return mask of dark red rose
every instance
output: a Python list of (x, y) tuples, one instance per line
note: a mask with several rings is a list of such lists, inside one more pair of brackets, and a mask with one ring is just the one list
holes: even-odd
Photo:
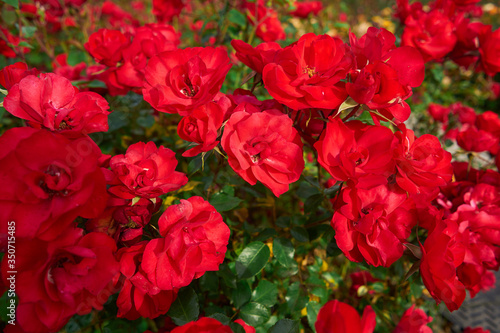
[(224, 111), (218, 103), (211, 102), (197, 108), (188, 116), (182, 118), (178, 125), (177, 131), (181, 139), (196, 143), (197, 145), (183, 153), (183, 156), (190, 157), (195, 156), (202, 152), (207, 152), (214, 148), (219, 142), (217, 140), (218, 132), (222, 125), (224, 118)]
[(45, 128), (52, 131), (75, 132), (86, 134), (108, 130), (108, 111), (109, 106), (106, 100), (98, 94), (91, 92), (79, 92), (67, 78), (52, 73), (42, 74), (38, 77), (31, 75), (27, 76), (9, 90), (9, 94), (5, 97), (4, 106), (7, 111), (17, 117), (27, 120), (30, 126), (38, 128)]
[(124, 49), (128, 46), (130, 42), (129, 38), (117, 30), (101, 29), (89, 36), (89, 41), (84, 45), (86, 49), (97, 62), (112, 67), (117, 65), (123, 58)]
[(324, 305), (320, 310), (315, 324), (316, 332), (319, 333), (371, 333), (375, 330), (376, 322), (376, 315), (370, 305), (364, 308), (362, 319), (354, 307), (336, 300), (331, 300)]
[(352, 66), (352, 58), (347, 53), (347, 47), (340, 39), (325, 35), (318, 36), (312, 33), (304, 35), (295, 43), (278, 52), (273, 62), (266, 65), (262, 73), (265, 86), (271, 96), (283, 104), (295, 110), (313, 108), (336, 109), (347, 97), (344, 83), (340, 81), (345, 79), (348, 71)]
[(187, 200), (181, 200), (181, 204), (169, 206), (159, 219), (158, 225), (163, 238), (153, 239), (145, 247), (141, 268), (147, 275), (148, 280), (161, 290), (170, 290), (189, 285), (193, 279), (199, 278), (207, 271), (217, 271), (224, 260), (230, 233), (228, 226), (224, 223), (221, 216), (214, 207), (200, 197), (192, 197)]
[[(102, 306), (113, 293), (112, 286), (112, 279), (118, 273), (119, 265), (114, 256), (116, 245), (113, 239), (101, 233), (91, 233), (83, 235), (83, 229), (71, 228), (66, 230), (61, 236), (49, 242), (36, 239), (31, 240), (20, 238), (16, 238), (16, 267), (17, 271), (16, 280), (16, 293), (19, 299), (16, 315), (17, 322), (21, 328), (28, 332), (38, 332), (57, 331), (62, 328), (73, 314), (81, 315), (89, 313), (93, 309), (102, 310)], [(7, 260), (2, 261), (2, 275), (5, 282), (8, 275)]]
[(185, 174), (175, 171), (178, 162), (175, 158), (175, 153), (169, 149), (162, 146), (157, 148), (153, 141), (146, 143), (141, 142), (131, 145), (127, 150), (126, 155), (116, 155), (110, 161), (110, 167), (120, 182), (115, 186), (109, 188), (110, 193), (125, 199), (131, 199), (135, 197), (150, 198), (154, 198), (171, 191), (177, 190), (188, 182)]
[(221, 142), (223, 149), (227, 153), (229, 164), (233, 170), (251, 185), (255, 185), (258, 180), (272, 191), (274, 195), (279, 196), (289, 190), (289, 184), (298, 180), (304, 168), (304, 163), (302, 147), (303, 146), (297, 131), (293, 127), (293, 122), (288, 116), (277, 110), (267, 110), (260, 112), (257, 108), (255, 114), (244, 111), (234, 112), (225, 126)]
[(233, 333), (232, 329), (228, 326), (224, 325), (217, 320), (213, 318), (203, 317), (198, 320), (193, 322), (188, 323), (182, 326), (177, 327), (169, 333)]
[(262, 73), (264, 66), (273, 61), (276, 54), (282, 48), (279, 44), (274, 42), (262, 43), (255, 47), (255, 48), (248, 44), (240, 40), (232, 39), (231, 44), (236, 51), (236, 56), (239, 60), (250, 68), (258, 73)]
[(438, 304), (443, 300), (447, 307), (451, 311), (457, 310), (464, 301), (466, 294), (465, 286), (458, 280), (456, 268), (463, 263), (465, 254), (465, 248), (462, 243), (458, 231), (458, 227), (457, 223), (451, 220), (441, 220), (430, 234), (421, 248), (423, 254), (420, 266), (420, 271), (424, 285)]
[(227, 52), (222, 48), (204, 47), (206, 48), (196, 47), (164, 52), (150, 59), (145, 71), (145, 81), (143, 91), (144, 99), (160, 112), (177, 113), (184, 116), (190, 114), (192, 110), (213, 100), (219, 91), (227, 73), (231, 66)]
[(119, 284), (123, 284), (117, 300), (118, 312), (117, 317), (131, 320), (135, 320), (141, 317), (150, 318), (152, 319), (164, 314), (168, 311), (172, 303), (177, 298), (177, 290), (162, 290), (152, 284), (147, 278), (146, 274), (142, 269), (140, 265), (143, 259), (143, 252), (148, 242), (144, 241), (128, 248), (123, 248), (118, 252), (117, 257), (120, 262), (120, 271), (122, 274)]
[(352, 180), (358, 183), (360, 187), (367, 188), (381, 184), (387, 183), (387, 179), (394, 171), (394, 161), (391, 153), (389, 153), (396, 143), (394, 135), (391, 130), (384, 126), (368, 125), (364, 124), (359, 121), (351, 121), (344, 124), (340, 118), (330, 117), (326, 129), (313, 147), (318, 151), (318, 161), (332, 176), (335, 180), (343, 181)]
[(432, 60), (439, 60), (452, 51), (455, 46), (457, 39), (454, 29), (454, 25), (447, 16), (438, 10), (434, 10), (428, 13), (423, 12), (419, 15), (415, 16), (409, 16), (405, 22), (406, 25), (402, 37), (402, 45), (411, 46), (419, 50), (425, 62)]
[[(96, 144), (87, 137), (80, 137), (72, 140), (58, 133), (25, 127), (9, 129), (0, 138), (0, 145), (5, 148), (0, 152), (0, 180), (3, 185), (0, 189), (0, 221), (16, 221), (16, 237), (37, 237), (43, 239), (52, 239), (61, 233), (78, 216), (89, 218), (97, 217), (104, 210), (108, 196), (106, 192), (106, 183), (98, 161), (102, 154)], [(1, 233), (6, 234), (6, 224), (1, 224)]]
[(0, 84), (8, 90), (17, 83), (19, 83), (25, 76), (32, 75), (37, 76), (40, 72), (35, 68), (28, 70), (28, 66), (22, 62), (18, 62), (11, 65), (7, 66), (0, 70)]
[(492, 32), (490, 26), (488, 30), (479, 36), (480, 45), (479, 46), (479, 51), (481, 55), (481, 65), (486, 74), (493, 76), (500, 71), (500, 28)]
[(473, 328), (469, 327), (467, 327), (461, 332), (464, 333), (490, 333), (490, 330), (485, 330), (484, 328), (480, 327)]
[(433, 318), (426, 315), (424, 311), (420, 309), (415, 309), (415, 305), (412, 305), (409, 309), (405, 311), (399, 322), (395, 328), (391, 333), (431, 333), (433, 332), (431, 328), (426, 325), (431, 322)]
[(323, 5), (321, 1), (310, 1), (306, 0), (301, 2), (297, 1), (293, 4), (296, 8), (294, 11), (290, 12), (291, 15), (302, 18), (306, 18), (310, 15), (318, 15), (319, 12), (323, 9)]

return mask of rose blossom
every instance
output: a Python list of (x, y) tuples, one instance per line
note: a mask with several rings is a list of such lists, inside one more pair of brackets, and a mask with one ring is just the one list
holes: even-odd
[(251, 185), (255, 185), (258, 179), (278, 197), (289, 189), (289, 184), (298, 180), (304, 168), (304, 162), (301, 141), (297, 131), (293, 127), (293, 122), (288, 116), (277, 110), (266, 110), (259, 113), (257, 108), (253, 108), (256, 112), (252, 113), (241, 111), (233, 113), (225, 126), (221, 142), (222, 146), (228, 157), (228, 162), (232, 169)]

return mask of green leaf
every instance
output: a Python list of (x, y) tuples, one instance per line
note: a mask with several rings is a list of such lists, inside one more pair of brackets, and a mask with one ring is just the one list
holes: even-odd
[(270, 251), (269, 247), (265, 244), (261, 242), (252, 242), (242, 251), (237, 260), (235, 268), (237, 274), (240, 279), (243, 279), (252, 277), (261, 271), (267, 263), (269, 259), (270, 255)]
[(231, 185), (226, 185), (220, 192), (216, 193), (210, 197), (209, 201), (215, 208), (218, 212), (222, 212), (231, 210), (237, 207), (242, 201), (242, 200), (234, 196), (234, 189)]
[(208, 317), (215, 319), (224, 325), (229, 325), (230, 323), (230, 318), (225, 315), (226, 314), (220, 313), (215, 313), (213, 314)]
[(256, 289), (252, 292), (252, 301), (262, 304), (266, 306), (270, 307), (274, 306), (277, 302), (278, 290), (277, 286), (270, 282), (266, 280), (261, 280), (258, 285)]
[(19, 9), (19, 1), (17, 0), (1, 0), (5, 3), (12, 6), (17, 9)]
[(273, 242), (273, 252), (274, 256), (278, 261), (281, 264), (285, 267), (289, 267), (289, 266), (293, 265), (294, 260), (294, 256), (295, 250), (291, 241), (285, 238), (276, 238)]
[(21, 30), (23, 37), (27, 38), (31, 38), (37, 30), (37, 27), (33, 26), (23, 26), (21, 29)]
[(242, 307), (245, 304), (249, 302), (252, 295), (252, 292), (249, 285), (246, 281), (241, 281), (237, 283), (237, 285), (236, 289), (233, 289), (232, 296), (231, 298), (234, 306), (238, 308)]
[(297, 241), (302, 242), (309, 242), (309, 234), (305, 228), (297, 226), (298, 227), (293, 227), (290, 232), (291, 234)]
[(257, 235), (253, 240), (256, 241), (264, 241), (268, 239), (277, 235), (277, 233), (275, 229), (271, 228), (266, 228)]
[(315, 194), (307, 198), (307, 199), (304, 204), (304, 212), (307, 214), (315, 212), (321, 204), (323, 202), (324, 198), (323, 194), (319, 193), (321, 194)]
[(228, 325), (230, 326), (233, 333), (245, 333), (245, 330), (242, 325), (241, 325), (238, 323), (232, 322)]
[(155, 121), (155, 118), (151, 115), (146, 115), (144, 116), (139, 116), (137, 119), (137, 124), (142, 127), (144, 128), (148, 128), (154, 125)]
[(246, 25), (246, 18), (244, 14), (243, 14), (239, 11), (235, 9), (231, 9), (228, 14), (228, 18), (230, 22), (235, 23), (235, 24), (240, 26), (243, 27)]
[(269, 332), (272, 333), (299, 333), (300, 329), (300, 324), (298, 320), (285, 319), (281, 319), (272, 327), (271, 328)]
[(22, 41), (17, 45), (20, 46), (27, 47), (31, 49), (34, 49), (34, 47), (28, 43), (24, 41)]
[(199, 315), (199, 309), (198, 298), (196, 292), (190, 287), (185, 287), (180, 290), (176, 299), (172, 304), (167, 314), (172, 320), (176, 325), (180, 326), (185, 324), (189, 322), (197, 320)]
[(315, 331), (316, 331), (315, 327), (315, 323), (317, 319), (318, 314), (321, 307), (321, 306), (322, 305), (315, 301), (310, 301), (307, 305), (307, 317), (309, 325)]
[(265, 306), (261, 304), (253, 302), (250, 302), (243, 306), (240, 313), (241, 318), (249, 325), (253, 326), (257, 326), (262, 324), (268, 321), (270, 317), (270, 310)]
[(127, 125), (128, 125), (129, 121), (125, 112), (115, 110), (109, 114), (108, 119), (109, 128), (108, 132), (111, 132), (116, 130)]

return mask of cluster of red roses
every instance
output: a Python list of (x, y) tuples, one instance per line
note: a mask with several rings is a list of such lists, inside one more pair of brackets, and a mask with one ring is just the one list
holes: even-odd
[[(143, 231), (156, 211), (161, 207), (161, 195), (178, 189), (187, 183), (187, 176), (175, 170), (177, 163), (174, 152), (151, 142), (131, 145), (125, 155), (105, 156), (87, 134), (107, 130), (108, 102), (98, 94), (91, 92), (80, 92), (64, 77), (51, 73), (38, 74), (36, 70), (28, 70), (26, 64), (16, 63), (0, 71), (0, 82), (8, 91), (3, 104), (8, 112), (25, 120), (28, 126), (8, 130), (0, 138), (0, 143), (4, 148), (0, 154), (0, 173), (3, 186), (0, 192), (0, 221), (15, 221), (15, 237), (18, 250), (16, 263), (19, 304), (17, 310), (17, 321), (25, 332), (42, 332), (59, 330), (75, 314), (87, 314), (94, 308), (100, 310), (110, 295), (118, 292), (118, 316), (133, 319), (144, 317), (154, 318), (167, 312), (176, 295), (178, 288), (185, 286), (208, 271), (217, 269), (224, 259), (230, 231), (215, 208), (200, 197), (191, 197), (167, 208), (158, 222), (159, 234), (151, 234), (151, 240), (141, 242)], [(7, 223), (1, 223), (1, 246), (4, 252), (7, 245)], [(2, 263), (2, 281), (6, 283), (8, 267), (6, 258)], [(77, 226), (81, 218), (88, 219), (83, 229)]]
[(430, 2), (426, 11), (421, 2), (415, 2), (410, 5), (408, 0), (398, 0), (396, 15), (405, 26), (402, 36), (402, 45), (412, 46), (419, 50), (426, 62), (433, 60), (440, 61), (447, 57), (462, 66), (467, 67), (475, 66), (476, 70), (484, 71), (488, 75), (493, 76), (500, 71), (500, 61), (498, 57), (500, 50), (500, 28), (492, 32), (492, 26), (481, 23), (474, 19), (482, 15), (482, 9), (477, 4), (480, 0), (442, 0)]

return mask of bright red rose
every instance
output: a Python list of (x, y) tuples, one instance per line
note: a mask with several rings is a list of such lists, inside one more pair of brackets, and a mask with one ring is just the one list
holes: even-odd
[(263, 0), (258, 0), (253, 2), (245, 1), (243, 5), (243, 10), (246, 11), (249, 22), (253, 25), (257, 25), (256, 35), (265, 42), (273, 42), (277, 40), (285, 39), (286, 35), (279, 19), (277, 13), (274, 9), (267, 7)]
[(420, 266), (420, 271), (424, 285), (438, 304), (443, 300), (447, 307), (451, 311), (457, 310), (464, 301), (466, 294), (465, 286), (458, 280), (456, 268), (464, 262), (465, 250), (458, 233), (458, 227), (457, 223), (451, 220), (442, 220), (429, 235), (421, 249), (423, 254)]
[(158, 221), (160, 232), (163, 238), (153, 239), (145, 247), (141, 268), (146, 273), (149, 281), (162, 290), (170, 290), (189, 285), (193, 279), (199, 278), (207, 271), (217, 271), (224, 260), (230, 233), (228, 226), (224, 223), (221, 216), (214, 207), (200, 197), (192, 197), (187, 200), (181, 200), (181, 204), (169, 206)]
[(345, 79), (348, 71), (352, 65), (352, 58), (347, 53), (347, 46), (338, 38), (334, 38), (328, 35), (322, 35), (318, 36), (312, 33), (304, 34), (297, 42), (277, 52), (273, 62), (265, 66), (262, 73), (265, 86), (271, 96), (288, 107), (298, 110), (312, 108), (336, 109), (347, 97), (344, 83), (340, 81)]
[(335, 300), (331, 300), (324, 305), (320, 310), (315, 324), (316, 332), (319, 333), (371, 333), (374, 331), (376, 324), (376, 315), (370, 305), (364, 308), (362, 319), (356, 310), (351, 306), (345, 303)]
[(400, 144), (394, 153), (398, 174), (397, 172), (396, 180), (399, 186), (411, 194), (423, 192), (428, 193), (434, 192), (437, 196), (438, 187), (445, 185), (452, 179), (453, 171), (451, 164), (452, 155), (443, 149), (438, 138), (429, 134), (425, 134), (418, 138), (415, 138), (413, 131), (403, 128), (403, 131), (396, 133), (396, 137), (400, 140)]
[(196, 321), (188, 323), (182, 326), (177, 327), (169, 333), (233, 333), (232, 329), (228, 326), (224, 325), (217, 320), (213, 318), (206, 317), (202, 317)]
[(256, 184), (257, 180), (261, 182), (273, 192), (277, 197), (289, 190), (289, 184), (298, 180), (304, 168), (304, 163), (302, 147), (303, 146), (297, 131), (293, 127), (293, 122), (288, 116), (277, 110), (266, 110), (261, 112), (257, 109), (255, 113), (241, 111), (233, 113), (225, 126), (221, 142), (222, 146), (228, 157), (228, 162), (232, 169), (246, 181), (252, 185)]
[(117, 30), (101, 29), (89, 36), (89, 41), (84, 44), (85, 48), (96, 61), (110, 67), (116, 66), (123, 58), (124, 49), (130, 44), (129, 38)]
[(76, 132), (86, 134), (95, 132), (108, 131), (107, 119), (109, 114), (108, 110), (109, 106), (106, 100), (98, 94), (91, 92), (79, 92), (77, 88), (73, 86), (69, 80), (64, 77), (50, 73), (42, 73), (39, 78), (32, 75), (27, 76), (9, 90), (9, 94), (4, 98), (4, 107), (8, 112), (17, 117), (27, 120), (30, 126), (38, 128), (45, 128), (53, 131)]
[(482, 67), (486, 74), (493, 76), (500, 71), (500, 28), (492, 32), (490, 26), (488, 30), (479, 36), (480, 45), (479, 46), (479, 51), (482, 57), (480, 58)]
[(213, 100), (219, 91), (227, 73), (231, 66), (227, 52), (222, 48), (204, 47), (206, 48), (196, 47), (164, 52), (150, 59), (145, 71), (145, 81), (143, 91), (144, 99), (160, 112), (177, 113), (184, 116), (190, 114), (192, 110)]
[(454, 25), (449, 18), (438, 10), (434, 10), (428, 13), (423, 12), (419, 15), (415, 16), (409, 16), (405, 22), (406, 25), (402, 37), (402, 45), (411, 46), (419, 50), (425, 62), (432, 60), (439, 60), (452, 51), (457, 41), (457, 37), (454, 31)]
[(326, 129), (313, 147), (318, 151), (318, 161), (330, 174), (336, 180), (343, 181), (352, 180), (356, 182), (359, 187), (367, 188), (387, 183), (387, 179), (394, 171), (394, 160), (390, 152), (396, 143), (395, 137), (391, 130), (384, 126), (368, 125), (364, 124), (359, 121), (351, 121), (344, 124), (340, 118), (334, 118), (330, 117)]
[(478, 152), (492, 150), (496, 149), (499, 143), (499, 138), (493, 134), (489, 132), (482, 130), (477, 129), (475, 126), (463, 126), (456, 138), (458, 145), (467, 151)]
[[(116, 249), (116, 244), (110, 237), (101, 233), (91, 233), (83, 235), (83, 229), (71, 228), (66, 230), (61, 236), (49, 242), (36, 239), (30, 240), (17, 237), (16, 250), (16, 267), (17, 271), (16, 280), (16, 293), (19, 299), (16, 315), (17, 322), (21, 328), (28, 332), (38, 332), (57, 331), (62, 328), (73, 314), (81, 315), (89, 313), (93, 309), (102, 310), (102, 306), (113, 293), (112, 286), (112, 279), (118, 273), (119, 265), (114, 256)], [(2, 261), (2, 276), (5, 282), (8, 275), (7, 260)]]
[(199, 107), (194, 110), (191, 115), (182, 118), (178, 125), (177, 131), (181, 139), (196, 143), (197, 145), (183, 153), (183, 156), (188, 157), (192, 157), (197, 155), (202, 152), (207, 152), (214, 148), (219, 142), (218, 140), (217, 142), (218, 132), (222, 125), (224, 118), (224, 111), (218, 103), (211, 102)]
[(117, 300), (118, 312), (117, 317), (131, 320), (135, 320), (141, 317), (150, 318), (152, 319), (164, 314), (168, 311), (172, 303), (177, 298), (177, 290), (162, 290), (155, 286), (147, 279), (147, 275), (143, 270), (140, 265), (143, 259), (143, 252), (148, 242), (144, 241), (131, 247), (120, 249), (117, 257), (120, 262), (120, 271), (122, 274), (119, 284), (123, 285)]
[(131, 51), (134, 49), (139, 49), (148, 59), (162, 52), (175, 50), (180, 43), (180, 33), (176, 32), (172, 25), (156, 23), (154, 24), (146, 24), (136, 29), (131, 45), (126, 49), (124, 53)]
[(451, 110), (447, 107), (445, 107), (441, 105), (433, 103), (431, 103), (428, 108), (428, 112), (435, 121), (441, 122), (446, 126), (448, 123), (448, 118)]
[(154, 198), (171, 191), (177, 190), (187, 183), (187, 178), (185, 174), (175, 171), (178, 162), (175, 158), (175, 153), (169, 149), (162, 146), (157, 148), (153, 141), (146, 143), (140, 142), (129, 146), (125, 155), (116, 155), (111, 159), (110, 164), (111, 169), (119, 180), (118, 184), (109, 188), (109, 192), (121, 198), (127, 199), (131, 199), (135, 197), (150, 198)]
[(431, 333), (433, 332), (431, 328), (426, 325), (431, 322), (433, 318), (426, 315), (424, 311), (420, 309), (415, 309), (415, 305), (412, 305), (409, 309), (405, 311), (399, 322), (395, 328), (391, 333)]
[(368, 190), (344, 188), (341, 192), (331, 224), (336, 233), (335, 238), (338, 246), (349, 260), (359, 262), (364, 260), (371, 265), (388, 267), (403, 255), (403, 242), (409, 237), (411, 229), (416, 223), (415, 217), (411, 210), (411, 202), (406, 201), (406, 193), (396, 186), (381, 185)]
[(307, 0), (302, 2), (296, 1), (293, 5), (297, 8), (289, 14), (291, 14), (291, 15), (302, 18), (307, 18), (310, 14), (317, 15), (323, 9), (323, 5), (321, 1), (309, 1)]
[(281, 51), (281, 46), (277, 43), (273, 42), (265, 43), (261, 43), (257, 46), (255, 48), (248, 44), (240, 40), (232, 39), (231, 44), (236, 51), (236, 57), (243, 63), (253, 70), (261, 74), (263, 70), (264, 66), (273, 61), (275, 56), (280, 49)]
[[(104, 210), (107, 198), (105, 178), (99, 167), (101, 152), (95, 143), (87, 137), (82, 137), (71, 140), (60, 134), (44, 130), (22, 127), (8, 130), (0, 138), (0, 145), (4, 147), (0, 153), (0, 181), (3, 185), (0, 189), (0, 221), (16, 221), (16, 237), (52, 239), (61, 233), (78, 216), (89, 218), (97, 217)], [(6, 234), (7, 223), (0, 223), (0, 233)]]
[(7, 66), (0, 70), (0, 84), (8, 90), (17, 83), (19, 83), (25, 76), (32, 75), (37, 76), (40, 72), (35, 68), (28, 70), (28, 66), (22, 62), (18, 62), (11, 65)]

